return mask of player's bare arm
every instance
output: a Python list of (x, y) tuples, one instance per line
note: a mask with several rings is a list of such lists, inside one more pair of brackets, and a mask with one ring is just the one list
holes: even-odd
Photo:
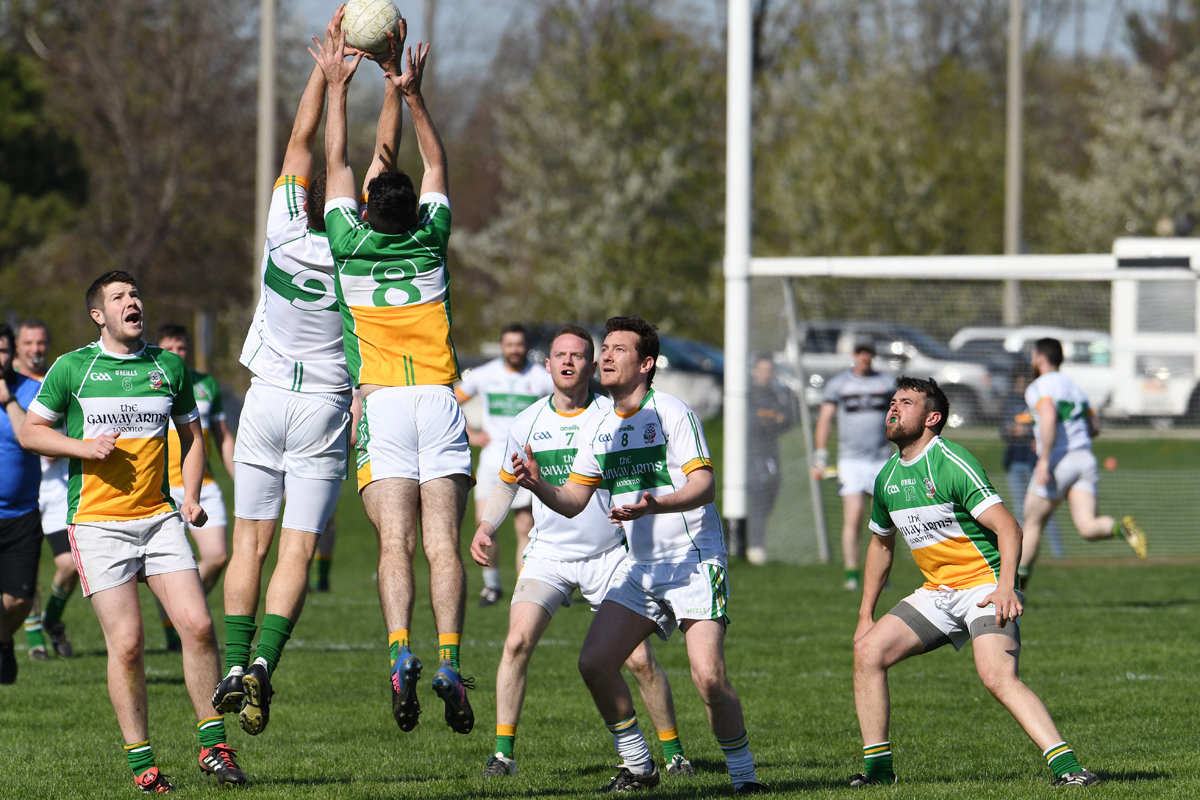
[(711, 468), (701, 467), (688, 473), (686, 485), (674, 493), (656, 497), (651, 492), (644, 492), (638, 503), (614, 508), (609, 513), (610, 519), (615, 523), (634, 520), (649, 514), (658, 514), (688, 511), (715, 501), (715, 477)]
[(997, 589), (977, 604), (982, 608), (994, 603), (996, 614), (996, 625), (1001, 627), (1021, 616), (1023, 608), (1014, 588), (1016, 579), (1016, 569), (1020, 560), (1023, 534), (1018, 522), (1003, 504), (995, 504), (979, 515), (976, 521), (996, 534), (1001, 563)]
[(37, 414), (26, 414), (24, 423), (20, 429), (19, 442), (22, 448), (46, 457), (59, 458), (76, 458), (88, 461), (105, 461), (116, 448), (115, 443), (121, 433), (103, 434), (93, 440), (82, 440), (69, 437), (54, 428), (56, 423)]
[(487, 550), (493, 545), (493, 536), (510, 509), (517, 492), (517, 484), (501, 480), (494, 485), (482, 515), (481, 520), (471, 544), (470, 552), (475, 561), (486, 568), (492, 566)]
[(878, 599), (888, 578), (894, 560), (895, 534), (887, 536), (872, 535), (867, 550), (863, 575), (863, 596), (860, 607), (858, 623), (854, 638), (856, 643), (866, 635), (875, 624), (874, 617)]
[(811, 467), (811, 471), (814, 477), (819, 478), (823, 477), (824, 472), (828, 465), (828, 454), (827, 447), (836, 413), (837, 404), (832, 402), (823, 402), (820, 408), (814, 434), (814, 457)]
[(1089, 409), (1085, 416), (1085, 420), (1087, 427), (1089, 438), (1094, 439), (1098, 437), (1101, 433), (1098, 417), (1094, 411)]
[(298, 106), (291, 134), (282, 164), (281, 175), (293, 175), (306, 178), (312, 175), (313, 155), (312, 151), (324, 107), (326, 91), (326, 80), (324, 74), (318, 65), (314, 65)]
[(23, 425), (26, 413), (16, 401), (15, 396), (9, 391), (8, 384), (0, 374), (0, 404), (9, 417), (10, 424), (13, 430), (19, 432)]
[[(383, 104), (377, 128), (377, 134), (374, 153), (363, 182), (363, 194), (365, 195), (370, 182), (380, 173), (394, 170), (402, 134), (401, 91), (391, 81), (385, 80)], [(399, 22), (399, 38), (389, 31), (388, 36), (391, 47), (379, 54), (364, 54), (367, 58), (378, 63), (385, 74), (396, 74), (398, 70), (399, 53), (403, 52), (403, 47), (407, 34), (407, 22), (402, 18)]]
[(560, 488), (543, 480), (531, 446), (525, 445), (526, 458), (522, 459), (517, 453), (512, 456), (513, 471), (517, 484), (529, 490), (553, 511), (567, 518), (573, 518), (583, 511), (595, 491), (595, 487), (587, 486), (568, 480)]
[(347, 61), (348, 50), (345, 45), (345, 36), (341, 26), (345, 5), (339, 7), (328, 25), (325, 38), (316, 52), (309, 48), (326, 80), (329, 105), (326, 123), (325, 143), (327, 172), (326, 201), (342, 198), (356, 199), (353, 175), (346, 157), (347, 136), (346, 102), (349, 85), (363, 56), (362, 52), (354, 51), (354, 59)]
[(200, 493), (206, 465), (206, 457), (202, 427), (198, 419), (185, 424), (177, 424), (177, 431), (180, 439), (181, 455), (181, 467), (185, 498), (179, 510), (181, 514), (188, 523), (202, 528), (207, 522), (207, 514), (199, 504)]
[(420, 193), (438, 193), (448, 196), (448, 171), (446, 154), (439, 136), (426, 107), (421, 92), (421, 83), (430, 45), (418, 43), (415, 60), (411, 46), (405, 50), (406, 69), (402, 75), (391, 73), (386, 76), (402, 93), (411, 113), (424, 169)]
[(1036, 408), (1038, 430), (1040, 435), (1040, 451), (1035, 469), (1034, 477), (1038, 484), (1044, 486), (1048, 485), (1051, 477), (1049, 465), (1050, 461), (1050, 455), (1053, 451), (1056, 437), (1058, 421), (1058, 413), (1054, 403), (1049, 397), (1045, 397), (1038, 401)]
[(235, 469), (233, 459), (235, 448), (235, 440), (228, 427), (226, 420), (222, 419), (212, 423), (210, 429), (214, 444), (230, 477), (234, 476)]

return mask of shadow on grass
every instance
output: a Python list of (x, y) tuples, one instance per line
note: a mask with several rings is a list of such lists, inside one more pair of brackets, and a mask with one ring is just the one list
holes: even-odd
[(185, 680), (181, 677), (149, 676), (146, 679), (147, 685), (185, 685)]
[(1183, 599), (1179, 599), (1152, 601), (1130, 601), (1117, 604), (1121, 607), (1138, 608), (1166, 608), (1186, 606), (1191, 606), (1200, 604), (1200, 600), (1193, 598)]
[(1104, 782), (1125, 783), (1148, 781), (1170, 780), (1172, 776), (1168, 773), (1136, 771), (1117, 772), (1101, 771), (1096, 771), (1095, 774), (1099, 776)]

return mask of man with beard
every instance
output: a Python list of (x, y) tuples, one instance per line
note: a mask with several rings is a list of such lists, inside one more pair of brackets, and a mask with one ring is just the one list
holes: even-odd
[[(939, 437), (950, 411), (947, 397), (933, 379), (898, 378), (886, 421), (886, 437), (899, 448), (876, 478), (870, 529), (873, 534), (866, 556), (863, 595), (854, 647), (855, 702), (864, 745), (865, 773), (851, 777), (851, 788), (897, 783), (888, 734), (890, 710), (887, 670), (900, 661), (950, 643), (958, 650), (970, 639), (979, 676), (990, 692), (1002, 703), (1041, 750), (1055, 776), (1055, 786), (1087, 786), (1100, 779), (1082, 767), (1057, 730), (1044, 704), (1019, 678), (1021, 594), (1015, 588), (1022, 533), (974, 457), (962, 447)], [(896, 531), (902, 534), (927, 582), (878, 620), (874, 620), (875, 606), (893, 564)]]

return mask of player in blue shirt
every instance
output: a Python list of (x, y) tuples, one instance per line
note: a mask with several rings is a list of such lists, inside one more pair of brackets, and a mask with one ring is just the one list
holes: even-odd
[(35, 594), (42, 537), (38, 499), (41, 477), (40, 460), (36, 454), (23, 450), (18, 443), (16, 433), (24, 422), (25, 410), (36, 396), (40, 387), (39, 382), (13, 372), (11, 365), (15, 343), (13, 332), (8, 325), (0, 325), (0, 400), (4, 413), (0, 415), (0, 591), (3, 595), (3, 614), (0, 623), (0, 684), (15, 683), (18, 668), (14, 652), (13, 634), (23, 623)]

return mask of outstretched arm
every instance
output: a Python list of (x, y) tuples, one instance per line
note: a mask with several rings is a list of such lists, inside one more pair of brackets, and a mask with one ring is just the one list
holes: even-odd
[[(361, 192), (365, 195), (370, 182), (380, 173), (394, 170), (402, 135), (401, 91), (392, 81), (384, 79), (384, 99), (377, 129), (377, 137), (372, 161), (364, 178)], [(402, 18), (399, 23), (399, 39), (389, 32), (390, 48), (378, 56), (366, 56), (378, 62), (385, 74), (395, 74), (397, 70), (398, 54), (402, 52), (407, 33), (407, 22)]]
[(325, 76), (318, 65), (314, 67), (300, 101), (282, 166), (281, 175), (293, 175), (307, 178), (311, 176), (313, 160), (312, 150), (324, 107), (326, 88)]
[(309, 49), (326, 80), (329, 103), (326, 125), (325, 144), (327, 171), (326, 202), (339, 198), (355, 199), (353, 173), (347, 163), (346, 149), (348, 135), (347, 131), (346, 102), (349, 84), (364, 54), (358, 51), (352, 61), (346, 62), (345, 37), (341, 25), (345, 5), (339, 7), (327, 28), (325, 39), (318, 52)]
[(525, 460), (515, 453), (512, 457), (513, 473), (517, 484), (528, 489), (553, 511), (567, 518), (574, 518), (586, 507), (595, 490), (595, 486), (586, 486), (568, 479), (562, 486), (556, 486), (543, 480), (531, 446), (526, 445), (525, 451), (526, 455)]
[(702, 467), (688, 473), (685, 485), (675, 492), (658, 497), (649, 492), (644, 492), (637, 503), (610, 509), (609, 518), (616, 523), (635, 520), (648, 514), (657, 514), (681, 512), (707, 505), (715, 500), (715, 478), (712, 468)]
[(430, 46), (418, 44), (415, 61), (410, 47), (406, 51), (407, 66), (403, 75), (397, 76), (394, 72), (387, 75), (390, 82), (401, 90), (411, 114), (424, 170), (421, 187), (421, 195), (432, 192), (448, 196), (448, 171), (445, 150), (426, 107), (421, 92), (421, 81)]

